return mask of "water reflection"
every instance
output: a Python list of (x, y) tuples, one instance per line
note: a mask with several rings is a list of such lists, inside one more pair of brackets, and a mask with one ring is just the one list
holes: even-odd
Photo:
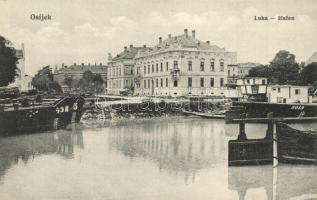
[[(245, 199), (316, 199), (317, 184), (315, 176), (317, 171), (316, 166), (306, 166), (280, 165), (279, 166), (274, 180), (272, 166), (244, 167), (227, 168), (227, 141), (237, 137), (238, 125), (226, 125), (220, 120), (182, 119), (169, 118), (167, 119), (154, 119), (106, 124), (103, 128), (84, 124), (84, 130), (76, 128), (54, 132), (6, 138), (0, 138), (0, 199), (100, 199), (223, 199), (228, 200)], [(245, 127), (249, 138), (260, 138), (265, 135), (266, 125), (258, 125), (254, 124)]]
[(270, 165), (266, 166), (242, 167), (230, 167), (228, 170), (228, 189), (231, 190), (237, 191), (239, 198), (239, 200), (250, 199), (250, 192), (253, 190), (259, 190), (264, 188), (265, 192), (266, 199), (270, 200), (275, 199), (281, 200), (288, 199), (317, 199), (317, 183), (315, 177), (317, 173), (317, 168), (314, 166), (292, 165), (279, 164), (278, 168), (273, 168)]
[(178, 174), (183, 174), (186, 183), (190, 179), (194, 182), (196, 172), (202, 169), (211, 167), (217, 164), (225, 163), (225, 159), (222, 152), (226, 152), (227, 144), (225, 136), (224, 121), (215, 121), (206, 123), (206, 121), (186, 121), (186, 123), (181, 122), (177, 123), (165, 121), (158, 123), (154, 122), (146, 124), (139, 124), (129, 125), (129, 130), (123, 125), (116, 127), (111, 127), (114, 129), (111, 134), (110, 146), (123, 154), (123, 155), (131, 158), (140, 157), (150, 159), (155, 162), (160, 170), (166, 170), (170, 173), (177, 175)]
[(72, 158), (74, 154), (74, 146), (78, 146), (80, 148), (84, 148), (82, 131), (75, 126), (72, 126), (70, 130), (62, 130), (54, 132), (41, 133), (37, 134), (15, 136), (11, 137), (4, 137), (0, 138), (0, 181), (8, 169), (20, 162), (27, 164), (30, 162), (33, 162), (36, 157), (47, 154), (56, 154), (60, 155), (65, 158)]

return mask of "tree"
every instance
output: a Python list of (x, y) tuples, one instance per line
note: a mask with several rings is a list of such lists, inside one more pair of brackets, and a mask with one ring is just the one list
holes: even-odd
[(5, 37), (0, 36), (0, 86), (6, 86), (10, 83), (14, 81), (14, 80), (17, 75), (17, 69), (18, 71), (17, 64), (18, 59), (16, 56), (15, 52), (16, 52), (14, 48), (6, 46), (9, 45), (11, 45), (11, 42), (4, 38)]
[(249, 72), (249, 76), (252, 77), (266, 77), (268, 78), (272, 76), (272, 69), (267, 66), (269, 65), (262, 65), (255, 67), (250, 70)]
[(94, 91), (93, 80), (94, 76), (92, 72), (89, 70), (88, 70), (84, 72), (83, 76), (79, 81), (77, 85), (77, 87), (84, 91), (88, 92), (92, 92)]
[(66, 77), (63, 82), (63, 83), (69, 87), (70, 89), (73, 84), (73, 78), (71, 77)]
[(57, 83), (59, 82), (53, 81), (49, 83), (48, 92), (51, 93), (62, 93), (62, 89), (60, 85)]
[(101, 75), (99, 74), (95, 74), (93, 78), (93, 82), (94, 86), (96, 92), (101, 92), (103, 91), (103, 87), (104, 81)]
[(39, 70), (35, 76), (33, 78), (31, 83), (37, 90), (46, 92), (50, 93), (55, 92), (55, 93), (59, 93), (63, 90), (61, 90), (61, 86), (55, 81), (54, 80), (54, 76), (50, 67), (51, 66), (46, 66)]
[(99, 74), (93, 74), (91, 71), (87, 70), (89, 71), (85, 71), (82, 78), (81, 78), (77, 84), (77, 87), (86, 92), (92, 92), (90, 93), (97, 92), (101, 92), (103, 91), (103, 87), (104, 81), (101, 75)]
[(299, 83), (302, 85), (316, 85), (317, 83), (317, 63), (314, 62), (314, 63), (309, 64), (305, 67), (304, 67), (299, 76)]
[(275, 56), (273, 60), (271, 62), (269, 66), (269, 69), (270, 67), (272, 72), (271, 77), (273, 83), (278, 84), (290, 84), (295, 83), (298, 78), (299, 72), (299, 65), (296, 61), (295, 59), (295, 55), (290, 53), (290, 52), (284, 50), (280, 50)]

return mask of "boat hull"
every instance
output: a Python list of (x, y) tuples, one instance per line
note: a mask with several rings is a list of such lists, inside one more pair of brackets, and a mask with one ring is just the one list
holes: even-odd
[(277, 146), (278, 158), (279, 162), (283, 163), (306, 164), (317, 164), (317, 132), (309, 131), (302, 131), (294, 129), (284, 123), (277, 123), (276, 126)]
[(82, 97), (64, 97), (50, 106), (23, 107), (16, 110), (12, 109), (6, 110), (0, 112), (0, 136), (18, 135), (21, 134), (38, 132), (43, 131), (47, 131), (59, 129), (64, 128), (73, 121), (74, 122), (78, 122), (81, 117), (83, 108), (84, 100)]
[(241, 140), (237, 139), (239, 140), (230, 140), (228, 144), (228, 165), (231, 166), (255, 165), (259, 165), (272, 164), (273, 162), (273, 144), (272, 140), (268, 139), (253, 139)]
[(255, 102), (234, 102), (233, 105), (236, 106), (243, 108), (242, 110), (247, 114), (246, 118), (264, 118), (268, 115), (267, 114), (272, 112), (274, 113), (274, 117), (317, 117), (317, 104), (287, 104), (277, 103)]

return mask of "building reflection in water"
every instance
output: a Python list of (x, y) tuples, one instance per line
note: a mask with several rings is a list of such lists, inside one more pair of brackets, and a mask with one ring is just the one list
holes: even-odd
[(277, 168), (274, 168), (270, 165), (265, 166), (235, 167), (229, 167), (228, 172), (228, 189), (231, 190), (237, 191), (240, 200), (249, 199), (245, 197), (247, 197), (249, 192), (253, 189), (259, 189), (264, 188), (268, 200), (272, 200), (274, 199), (278, 200), (291, 199), (317, 199), (317, 183), (315, 177), (317, 173), (317, 168), (314, 166), (292, 165), (279, 164)]
[(227, 139), (225, 138), (224, 121), (195, 121), (189, 121), (185, 123), (166, 122), (137, 124), (128, 126), (128, 130), (124, 125), (112, 127), (112, 130), (110, 140), (110, 147), (115, 149), (124, 155), (132, 159), (136, 157), (147, 158), (157, 163), (159, 170), (165, 170), (169, 173), (184, 176), (185, 183), (190, 179), (194, 182), (197, 171), (206, 168), (212, 167), (213, 165), (226, 164), (226, 158), (222, 155), (227, 155)]
[(74, 146), (80, 148), (84, 148), (82, 131), (75, 126), (72, 126), (70, 130), (61, 130), (54, 132), (39, 133), (35, 134), (15, 136), (11, 137), (6, 137), (0, 138), (0, 180), (5, 174), (8, 169), (17, 164), (21, 161), (26, 164), (33, 161), (38, 156), (49, 154), (56, 154), (60, 155), (65, 158), (73, 158), (74, 154)]

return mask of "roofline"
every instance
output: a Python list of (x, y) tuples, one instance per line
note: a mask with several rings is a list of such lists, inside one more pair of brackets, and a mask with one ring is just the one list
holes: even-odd
[(217, 53), (236, 53), (238, 52), (230, 51), (219, 51), (203, 50), (198, 50), (192, 49), (194, 50), (188, 49), (166, 49), (162, 51), (158, 51), (154, 52), (151, 54), (146, 55), (142, 56), (136, 56), (135, 59), (143, 58), (146, 57), (155, 55), (160, 54), (166, 53), (168, 52), (183, 51), (192, 52), (192, 51), (196, 52), (200, 52)]

